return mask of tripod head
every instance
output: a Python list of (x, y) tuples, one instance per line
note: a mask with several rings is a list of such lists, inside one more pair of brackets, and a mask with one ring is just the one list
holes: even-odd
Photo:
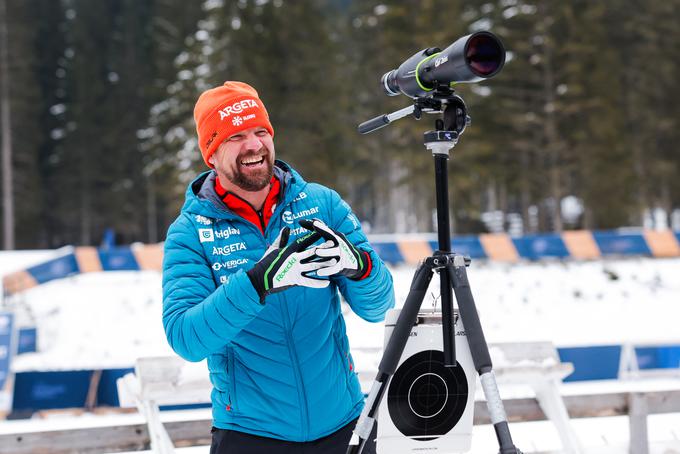
[(362, 123), (358, 127), (359, 133), (366, 134), (386, 126), (399, 119), (412, 115), (417, 120), (421, 119), (423, 113), (443, 115), (435, 123), (435, 131), (426, 132), (424, 140), (428, 149), (427, 143), (453, 142), (449, 149), (455, 145), (466, 126), (470, 124), (471, 120), (467, 113), (467, 108), (462, 98), (454, 93), (453, 89), (445, 85), (439, 85), (426, 95), (413, 98), (413, 105), (388, 114), (384, 114)]

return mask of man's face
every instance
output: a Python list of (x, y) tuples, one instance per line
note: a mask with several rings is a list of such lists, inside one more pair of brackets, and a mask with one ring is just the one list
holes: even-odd
[(272, 178), (275, 153), (272, 137), (266, 129), (261, 127), (254, 127), (233, 135), (219, 145), (210, 161), (220, 176), (226, 177), (229, 182), (246, 191), (258, 191), (266, 187)]

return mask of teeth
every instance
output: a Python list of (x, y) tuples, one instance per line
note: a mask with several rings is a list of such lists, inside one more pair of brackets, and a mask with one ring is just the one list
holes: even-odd
[(259, 162), (264, 158), (260, 157), (255, 157), (253, 158), (245, 159), (241, 161), (241, 164), (250, 164)]

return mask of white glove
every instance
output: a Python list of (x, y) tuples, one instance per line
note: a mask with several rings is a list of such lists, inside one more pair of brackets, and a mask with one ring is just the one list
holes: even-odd
[[(316, 249), (316, 256), (329, 260), (324, 267), (317, 270), (317, 275), (321, 277), (339, 274), (343, 275), (351, 279), (357, 280), (365, 278), (370, 272), (372, 264), (368, 253), (358, 249), (341, 233), (333, 230), (319, 219), (314, 219), (310, 220), (300, 220), (300, 225), (306, 229), (318, 234), (327, 241)], [(329, 261), (334, 258), (336, 263)]]
[(314, 288), (323, 288), (329, 285), (329, 280), (310, 277), (310, 274), (330, 265), (335, 265), (335, 260), (316, 256), (317, 247), (311, 247), (321, 236), (314, 232), (296, 239), (293, 243), (287, 245), (290, 231), (289, 227), (284, 227), (275, 241), (267, 250), (264, 256), (247, 273), (262, 302), (268, 294), (281, 291), (293, 286), (302, 286)]

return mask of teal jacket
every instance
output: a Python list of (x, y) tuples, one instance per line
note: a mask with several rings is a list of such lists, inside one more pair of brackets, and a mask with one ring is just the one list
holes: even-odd
[[(281, 183), (279, 201), (263, 235), (257, 226), (229, 211), (214, 190), (214, 170), (200, 175), (187, 189), (185, 203), (179, 216), (168, 230), (163, 261), (163, 322), (168, 342), (177, 354), (189, 361), (207, 360), (212, 385), (213, 426), (290, 441), (311, 441), (333, 433), (358, 416), (363, 408), (363, 398), (350, 353), (338, 290), (356, 314), (369, 322), (379, 322), (394, 304), (392, 277), (384, 264), (369, 245), (357, 219), (349, 207), (336, 192), (318, 184), (308, 183), (286, 163), (276, 161), (275, 172)], [(349, 241), (370, 254), (373, 266), (370, 275), (359, 282), (340, 276), (331, 278), (331, 284), (323, 289), (295, 287), (267, 296), (262, 304), (246, 273), (262, 256), (284, 226), (291, 227), (291, 239), (308, 232), (298, 225), (299, 219), (319, 218), (332, 228), (345, 234)]]

